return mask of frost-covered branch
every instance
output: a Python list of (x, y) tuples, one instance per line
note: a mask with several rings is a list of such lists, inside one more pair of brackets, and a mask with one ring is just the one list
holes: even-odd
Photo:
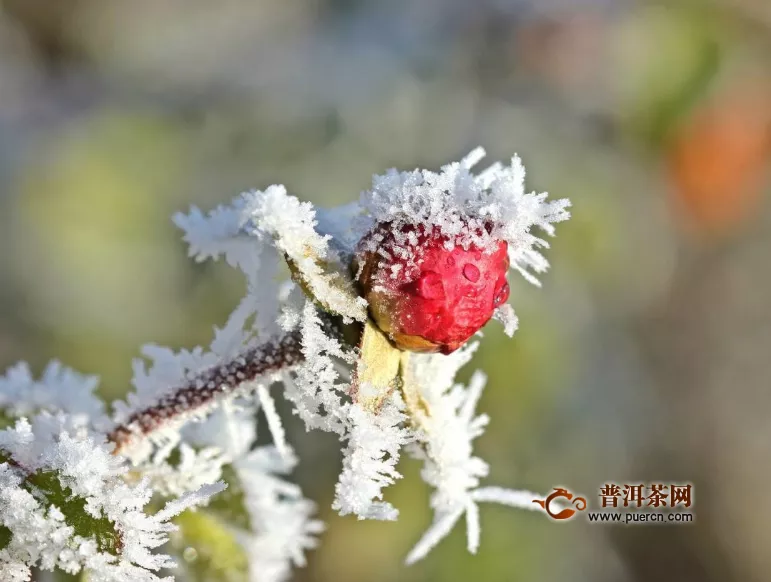
[[(288, 580), (292, 567), (305, 565), (305, 552), (316, 546), (324, 525), (314, 518), (315, 507), (287, 477), (298, 461), (273, 398), (281, 393), (308, 430), (325, 430), (338, 436), (344, 458), (333, 501), (335, 511), (363, 519), (396, 520), (399, 511), (387, 499), (387, 487), (402, 477), (396, 468), (403, 449), (423, 462), (422, 478), (432, 487), (433, 523), (406, 559), (409, 564), (424, 557), (465, 516), (469, 552), (478, 550), (481, 532), (478, 503), (490, 502), (539, 511), (530, 492), (481, 485), (489, 466), (473, 453), (473, 441), (483, 434), (489, 417), (474, 412), (486, 379), (477, 371), (467, 387), (454, 383), (457, 370), (471, 359), (475, 347), (467, 343), (491, 318), (500, 321), (509, 336), (517, 329), (517, 318), (509, 302), (509, 268), (532, 281), (549, 266), (539, 249), (548, 248), (536, 229), (551, 237), (554, 223), (568, 218), (568, 200), (548, 201), (546, 194), (525, 193), (520, 159), (472, 172), (485, 153), (480, 149), (440, 170), (391, 171), (373, 178), (372, 188), (362, 193), (357, 203), (322, 211), (288, 194), (282, 185), (246, 193), (206, 214), (195, 208), (174, 218), (197, 261), (222, 258), (245, 275), (246, 294), (208, 346), (179, 351), (148, 344), (133, 365), (133, 390), (108, 413), (94, 392), (98, 381), (52, 362), (37, 381), (24, 363), (11, 368), (0, 381), (0, 581), (29, 581), (31, 567), (88, 573), (90, 582), (156, 581), (166, 568), (192, 580), (241, 579), (277, 582)], [(273, 444), (257, 446), (257, 418), (263, 418)], [(282, 260), (292, 280), (278, 280)]]
[(244, 396), (258, 385), (259, 381), (270, 381), (270, 376), (290, 369), (302, 361), (301, 338), (297, 332), (289, 332), (254, 347), (233, 359), (206, 369), (181, 386), (172, 388), (156, 402), (131, 412), (128, 408), (120, 408), (117, 416), (126, 418), (108, 434), (108, 439), (115, 444), (115, 454), (119, 454), (135, 440), (144, 438), (159, 430), (178, 427), (196, 415), (204, 415), (219, 404), (221, 400)]

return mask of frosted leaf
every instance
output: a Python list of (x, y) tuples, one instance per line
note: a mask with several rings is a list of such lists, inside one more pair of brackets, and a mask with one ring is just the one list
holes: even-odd
[(260, 243), (242, 229), (241, 215), (246, 204), (244, 197), (238, 197), (228, 206), (220, 206), (205, 215), (197, 207), (192, 207), (187, 214), (181, 213), (174, 214), (173, 221), (185, 233), (184, 240), (189, 244), (189, 254), (199, 262), (212, 258), (216, 259), (223, 255), (230, 266), (239, 268), (245, 272), (255, 272), (259, 266), (258, 262)]
[(507, 336), (512, 337), (518, 327), (518, 319), (511, 305), (507, 304), (504, 304), (494, 310), (493, 317), (496, 320), (502, 323), (504, 327), (504, 332)]
[(0, 411), (15, 417), (31, 415), (43, 410), (54, 412), (58, 411), (80, 416), (93, 422), (102, 423), (106, 420), (103, 403), (94, 393), (98, 383), (98, 377), (82, 375), (56, 361), (52, 361), (48, 364), (39, 380), (34, 380), (27, 363), (19, 363), (9, 369), (4, 376), (0, 377)]
[(74, 535), (74, 529), (64, 521), (60, 513), (52, 508), (46, 508), (29, 492), (21, 487), (22, 475), (6, 463), (0, 463), (0, 523), (9, 530), (12, 536), (9, 544), (0, 551), (0, 571), (13, 573), (11, 580), (28, 580), (23, 574), (29, 571), (30, 567), (39, 563), (50, 569), (54, 567), (80, 568), (80, 564), (68, 558), (65, 553), (64, 559), (60, 559), (61, 554), (67, 551)]
[(244, 226), (255, 235), (271, 237), (278, 250), (285, 255), (290, 265), (314, 299), (331, 312), (341, 315), (347, 321), (355, 320), (366, 321), (366, 301), (355, 292), (345, 264), (341, 261), (338, 253), (329, 246), (329, 236), (322, 236), (315, 229), (315, 211), (310, 203), (302, 203), (296, 198), (287, 194), (283, 186), (272, 186), (263, 192), (257, 191), (248, 194), (248, 206), (243, 213)]
[(222, 455), (231, 461), (247, 453), (252, 447), (255, 441), (257, 432), (256, 420), (258, 407), (253, 400), (245, 401), (235, 399), (224, 401), (204, 421), (188, 424), (182, 430), (182, 437), (183, 441), (195, 447), (210, 448), (220, 451)]
[[(466, 515), (468, 551), (476, 553), (481, 533), (477, 502), (494, 502), (530, 510), (541, 509), (531, 501), (540, 497), (529, 492), (492, 487), (479, 488), (480, 480), (488, 475), (488, 464), (473, 455), (472, 441), (482, 434), (489, 420), (486, 415), (475, 416), (475, 410), (486, 380), (481, 372), (474, 373), (468, 386), (456, 385), (448, 386), (445, 377), (438, 385), (432, 372), (438, 362), (447, 358), (435, 355), (412, 356), (408, 363), (408, 381), (422, 382), (424, 397), (430, 413), (419, 418), (418, 444), (411, 447), (411, 454), (425, 463), (420, 476), (435, 489), (430, 499), (434, 515), (433, 523), (406, 558), (406, 563), (411, 564), (421, 559), (450, 532), (462, 515)], [(455, 359), (454, 365), (462, 364), (467, 354), (462, 354)]]
[(451, 512), (445, 513), (437, 517), (432, 525), (406, 557), (405, 562), (408, 566), (422, 559), (444, 538), (449, 534), (457, 522), (463, 514), (463, 508), (458, 508)]
[(443, 395), (427, 391), (424, 395), (432, 413), (423, 420), (419, 437), (424, 447), (414, 453), (425, 461), (421, 474), (424, 480), (436, 489), (430, 504), (436, 510), (442, 512), (466, 506), (468, 491), (476, 487), (480, 479), (488, 475), (488, 465), (473, 455), (473, 439), (480, 435), (487, 422), (487, 416), (473, 417), (473, 410), (486, 380), (482, 373), (476, 371), (468, 388), (456, 385)]
[[(10, 531), (10, 543), (0, 551), (0, 571), (5, 571), (6, 562), (11, 570), (21, 571), (21, 564), (29, 567), (37, 565), (44, 569), (58, 568), (75, 574), (84, 569), (90, 572), (90, 579), (127, 582), (135, 580), (154, 581), (161, 580), (152, 572), (175, 565), (170, 556), (152, 552), (164, 543), (174, 527), (168, 520), (185, 509), (207, 502), (210, 495), (222, 490), (222, 483), (205, 486), (173, 501), (156, 515), (146, 514), (143, 509), (153, 495), (146, 480), (132, 486), (124, 480), (128, 469), (120, 458), (111, 455), (103, 436), (92, 433), (84, 426), (63, 415), (40, 414), (29, 422), (20, 419), (14, 427), (0, 431), (0, 477), (0, 524)], [(114, 537), (120, 541), (104, 548), (104, 538), (85, 538), (76, 534), (75, 520), (104, 518)], [(55, 488), (83, 500), (85, 515), (63, 513), (53, 505), (48, 496), (55, 494)], [(77, 505), (71, 505), (64, 511), (72, 511)], [(44, 478), (45, 486), (37, 485)]]
[[(275, 313), (278, 309), (277, 284), (272, 284), (278, 273), (279, 258), (274, 247), (259, 238), (250, 235), (243, 227), (242, 215), (249, 199), (243, 195), (235, 198), (229, 206), (220, 206), (204, 216), (198, 208), (192, 207), (188, 214), (178, 213), (173, 217), (174, 223), (185, 232), (184, 240), (189, 244), (189, 253), (198, 261), (224, 257), (228, 264), (241, 270), (247, 278), (248, 293), (222, 330), (218, 330), (218, 335), (211, 349), (216, 352), (231, 350), (237, 347), (235, 339), (240, 337), (244, 323), (251, 315), (257, 315), (251, 332), (276, 333)], [(241, 343), (247, 340), (242, 338)]]
[(165, 497), (179, 496), (215, 482), (221, 479), (223, 466), (231, 461), (229, 456), (216, 447), (207, 447), (197, 451), (184, 441), (179, 447), (180, 458), (178, 463), (173, 466), (161, 460), (162, 455), (147, 467), (143, 469), (143, 476), (148, 479), (153, 489)]
[(408, 418), (402, 413), (403, 405), (397, 397), (387, 400), (377, 413), (357, 404), (347, 405), (348, 428), (347, 433), (347, 445), (343, 452), (343, 469), (335, 489), (336, 494), (332, 507), (342, 515), (355, 514), (361, 519), (396, 520), (399, 512), (390, 504), (382, 501), (382, 488), (392, 484), (401, 476), (396, 470), (401, 447), (412, 440), (411, 430), (401, 427)]
[(316, 536), (324, 530), (323, 522), (310, 518), (315, 511), (315, 504), (303, 498), (300, 489), (295, 485), (285, 481), (279, 477), (291, 471), (297, 462), (292, 454), (282, 454), (274, 447), (260, 447), (233, 464), (239, 478), (245, 495), (245, 506), (250, 516), (254, 532), (239, 532), (238, 537), (249, 559), (250, 580), (262, 582), (282, 582), (289, 579), (292, 565), (305, 566), (304, 552), (317, 546)]
[(316, 308), (310, 301), (306, 301), (300, 326), (302, 349), (304, 361), (296, 367), (295, 377), (288, 380), (284, 394), (294, 405), (295, 411), (305, 423), (308, 429), (316, 428), (345, 435), (345, 412), (342, 399), (349, 385), (341, 380), (337, 364), (340, 361), (351, 361), (350, 355), (337, 340), (326, 334)]

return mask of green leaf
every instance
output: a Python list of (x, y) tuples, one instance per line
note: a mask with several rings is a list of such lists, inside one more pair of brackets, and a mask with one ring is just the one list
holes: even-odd
[(12, 537), (12, 531), (0, 523), (0, 550), (5, 548), (10, 544)]
[(4, 411), (0, 410), (0, 430), (7, 428), (11, 426), (18, 420), (11, 416)]
[[(28, 474), (22, 482), (22, 487), (37, 499), (46, 507), (55, 506), (61, 511), (67, 524), (73, 527), (75, 535), (95, 540), (99, 551), (119, 555), (122, 544), (120, 534), (115, 528), (115, 524), (104, 516), (94, 517), (85, 511), (86, 502), (84, 498), (73, 495), (71, 489), (62, 485), (57, 474), (51, 471)], [(8, 544), (12, 535), (8, 529), (0, 525), (0, 549)], [(7, 463), (15, 465), (10, 456), (0, 451), (0, 463)]]
[(186, 511), (176, 518), (175, 522), (180, 528), (179, 532), (172, 538), (177, 549), (181, 554), (191, 579), (200, 582), (206, 582), (210, 580), (222, 580), (230, 582), (240, 582), (247, 579), (248, 569), (248, 559), (232, 530), (217, 517), (206, 510)]
[(240, 582), (247, 579), (248, 571), (248, 557), (239, 543), (236, 534), (238, 530), (251, 531), (250, 517), (245, 505), (245, 496), (238, 475), (230, 464), (223, 467), (222, 478), (228, 485), (226, 490), (213, 497), (206, 508), (184, 512), (174, 520), (180, 529), (171, 538), (171, 542), (186, 568), (189, 579), (198, 582), (207, 582), (211, 580), (224, 580), (230, 582)]
[(26, 489), (32, 493), (42, 494), (48, 501), (47, 505), (53, 505), (60, 509), (64, 516), (67, 523), (72, 526), (76, 535), (95, 540), (99, 551), (119, 555), (122, 544), (120, 536), (115, 528), (115, 524), (104, 516), (94, 517), (85, 511), (86, 499), (72, 495), (71, 489), (63, 486), (55, 472), (42, 472), (29, 475), (24, 483)]
[(231, 465), (225, 465), (222, 470), (222, 478), (228, 485), (227, 489), (213, 497), (206, 508), (206, 511), (222, 519), (227, 523), (245, 530), (250, 531), (251, 529), (250, 517), (245, 505), (245, 495), (237, 474)]

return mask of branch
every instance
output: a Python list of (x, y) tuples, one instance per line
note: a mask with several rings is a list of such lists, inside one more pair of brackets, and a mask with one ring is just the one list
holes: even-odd
[(120, 454), (138, 439), (144, 438), (178, 420), (182, 415), (187, 416), (210, 407), (218, 401), (231, 396), (247, 384), (263, 376), (282, 371), (299, 364), (303, 359), (301, 336), (297, 330), (272, 339), (248, 350), (238, 357), (202, 371), (185, 384), (174, 389), (153, 405), (132, 414), (126, 421), (115, 428), (108, 435), (108, 440), (116, 444), (113, 454)]

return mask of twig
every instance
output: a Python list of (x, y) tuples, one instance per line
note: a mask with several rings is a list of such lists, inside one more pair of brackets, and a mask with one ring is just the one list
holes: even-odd
[(134, 413), (124, 422), (108, 433), (108, 440), (116, 444), (113, 454), (120, 454), (137, 439), (147, 437), (182, 416), (187, 416), (214, 404), (218, 400), (230, 396), (258, 378), (287, 369), (300, 363), (303, 359), (301, 337), (299, 332), (294, 331), (268, 340), (233, 359), (202, 371), (183, 385), (171, 391), (156, 403)]

